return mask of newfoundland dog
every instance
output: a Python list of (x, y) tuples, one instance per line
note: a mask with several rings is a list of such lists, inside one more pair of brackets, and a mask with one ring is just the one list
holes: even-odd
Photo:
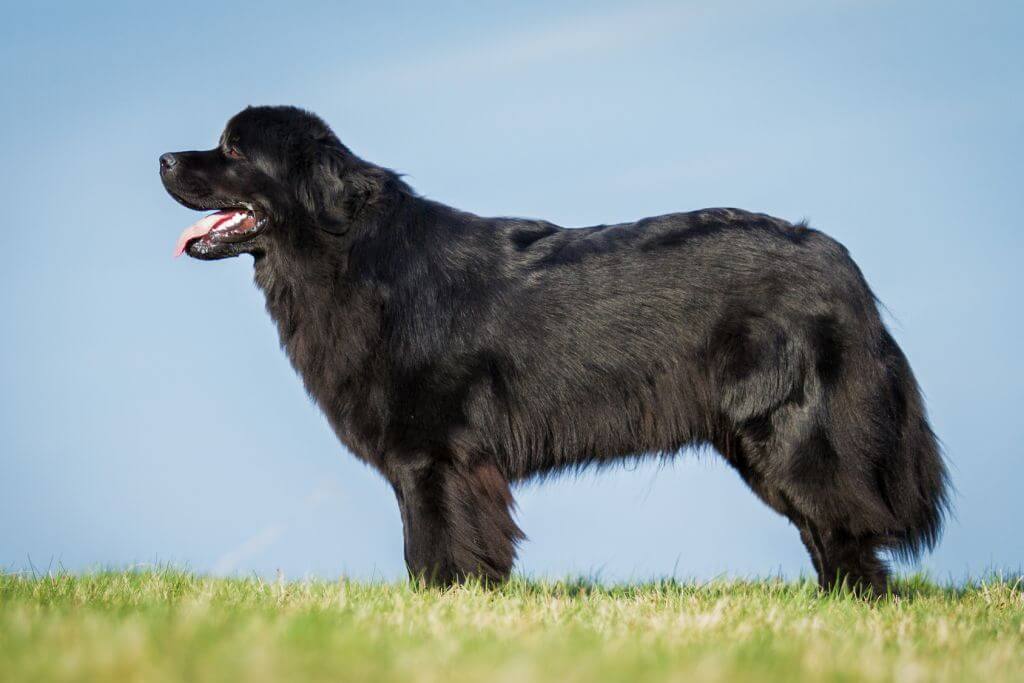
[(738, 209), (716, 208), (644, 218), (637, 222), (569, 229), (541, 220), (480, 217), (419, 196), (396, 173), (355, 156), (316, 115), (293, 107), (248, 107), (229, 122), (215, 149), (161, 155), (160, 174), (167, 192), (187, 208), (214, 211), (183, 231), (175, 251), (205, 261), (251, 253), (257, 283), (291, 362), (344, 445), (379, 471), (394, 489), (403, 519), (405, 559), (413, 577), (443, 585), (474, 576), (493, 583), (508, 578), (522, 534), (514, 520), (510, 484), (534, 477), (642, 457), (672, 455), (691, 444), (711, 444), (768, 506), (792, 521), (809, 553), (822, 589), (844, 585), (878, 595), (888, 591), (887, 555), (910, 559), (936, 544), (947, 508), (947, 473), (909, 363), (880, 318), (874, 296), (844, 246), (808, 226)]

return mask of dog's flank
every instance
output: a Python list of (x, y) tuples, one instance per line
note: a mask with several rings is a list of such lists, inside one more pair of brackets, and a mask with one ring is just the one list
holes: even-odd
[(189, 232), (183, 249), (199, 259), (253, 253), (256, 277), (289, 357), (338, 435), (354, 454), (377, 467), (395, 489), (404, 521), (406, 561), (412, 573), (443, 584), (476, 574), (497, 581), (509, 576), (520, 531), (513, 520), (510, 482), (633, 456), (674, 454), (688, 444), (711, 443), (765, 502), (797, 526), (824, 588), (841, 581), (879, 593), (886, 591), (888, 573), (880, 551), (912, 557), (937, 542), (947, 502), (946, 472), (909, 365), (878, 315), (873, 295), (843, 246), (808, 226), (735, 209), (710, 209), (643, 219), (635, 223), (568, 230), (539, 220), (481, 218), (417, 196), (396, 174), (355, 157), (317, 117), (292, 107), (248, 108), (229, 122), (224, 138), (233, 148), (182, 154), (162, 170), (166, 187), (180, 201), (195, 208), (250, 207), (261, 227), (244, 242)]

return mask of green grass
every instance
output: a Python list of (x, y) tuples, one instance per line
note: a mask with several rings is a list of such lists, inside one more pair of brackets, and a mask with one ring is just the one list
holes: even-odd
[(404, 584), (341, 582), (264, 582), (258, 579), (218, 579), (167, 570), (32, 578), (21, 575), (0, 575), (0, 680), (151, 681), (185, 680), (292, 681), (307, 680), (466, 681), (792, 681), (798, 679), (856, 681), (1024, 680), (1024, 586), (1020, 580), (993, 579), (957, 588), (940, 587), (919, 578), (903, 581), (903, 598), (870, 603), (845, 594), (819, 595), (811, 584), (773, 581), (691, 584), (668, 582), (623, 586), (517, 580), (495, 591), (471, 585), (446, 591), (416, 590)]

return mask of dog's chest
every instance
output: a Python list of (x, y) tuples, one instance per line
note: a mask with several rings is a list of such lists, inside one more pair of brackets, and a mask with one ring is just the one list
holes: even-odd
[(322, 410), (341, 441), (358, 457), (375, 465), (380, 454), (379, 437), (383, 430), (382, 411), (375, 408), (380, 386), (380, 306), (372, 304), (365, 295), (341, 295), (336, 291), (311, 290), (287, 286), (271, 280), (264, 287), (256, 277), (267, 298), (267, 309), (278, 330), (280, 342), (292, 365), (301, 378), (306, 390)]

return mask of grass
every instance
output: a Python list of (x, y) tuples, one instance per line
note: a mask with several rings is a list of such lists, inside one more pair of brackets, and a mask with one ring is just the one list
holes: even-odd
[(938, 586), (919, 578), (902, 581), (903, 598), (870, 603), (845, 594), (819, 595), (811, 583), (718, 581), (702, 584), (667, 582), (607, 587), (584, 581), (548, 582), (517, 580), (495, 591), (472, 585), (444, 591), (414, 589), (406, 584), (339, 582), (265, 582), (258, 579), (218, 579), (169, 570), (37, 577), (0, 573), (0, 681), (178, 681), (484, 681), (774, 681), (813, 680), (928, 681), (979, 680), (989, 683), (1024, 679), (1024, 586), (1020, 580), (993, 579), (956, 588)]

